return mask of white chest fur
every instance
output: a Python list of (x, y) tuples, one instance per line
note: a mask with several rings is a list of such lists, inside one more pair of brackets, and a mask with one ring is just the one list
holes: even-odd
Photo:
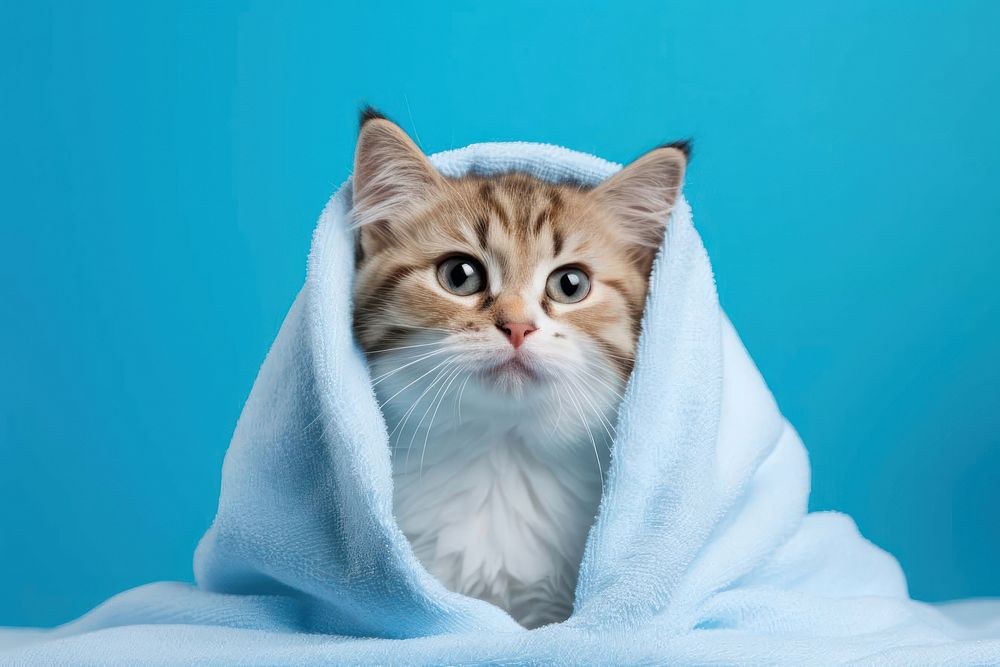
[(388, 426), (393, 433), (394, 503), (397, 520), (422, 564), (449, 589), (500, 605), (526, 628), (566, 619), (571, 614), (577, 575), (586, 539), (601, 500), (601, 468), (607, 469), (607, 440), (587, 436), (575, 442), (560, 442), (551, 415), (536, 409), (506, 409), (495, 400), (481, 401), (463, 401), (463, 417), (445, 408), (432, 424), (408, 426), (405, 417), (387, 412)]

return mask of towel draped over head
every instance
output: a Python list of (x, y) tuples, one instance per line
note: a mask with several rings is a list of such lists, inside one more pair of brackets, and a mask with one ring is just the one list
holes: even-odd
[[(719, 304), (709, 261), (683, 198), (675, 206), (653, 271), (635, 366), (622, 403), (604, 497), (580, 569), (573, 614), (566, 622), (527, 632), (493, 604), (448, 591), (420, 565), (393, 517), (390, 449), (364, 357), (351, 333), (353, 242), (349, 224), (352, 191), (348, 182), (329, 200), (314, 234), (306, 281), (258, 375), (225, 459), (218, 514), (194, 555), (196, 584), (156, 583), (121, 593), (74, 622), (50, 631), (0, 631), (0, 664), (446, 664), (497, 661), (507, 663), (858, 664), (1000, 664), (1000, 605), (985, 602), (936, 607), (909, 600), (902, 572), (894, 558), (861, 537), (851, 519), (838, 513), (807, 513), (810, 471), (802, 442), (782, 414)], [(523, 171), (548, 180), (597, 184), (620, 167), (592, 156), (544, 144), (479, 144), (431, 157), (445, 176)]]

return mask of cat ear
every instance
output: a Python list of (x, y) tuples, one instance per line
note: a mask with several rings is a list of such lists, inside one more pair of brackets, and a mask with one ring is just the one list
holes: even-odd
[(624, 226), (624, 232), (642, 258), (651, 262), (661, 244), (669, 215), (679, 195), (690, 153), (690, 143), (678, 142), (659, 147), (643, 155), (607, 180), (592, 191), (591, 196), (596, 198), (604, 209), (617, 216)]
[(365, 108), (361, 115), (361, 126), (355, 152), (353, 183), (353, 224), (358, 227), (362, 249), (368, 255), (394, 240), (393, 221), (428, 198), (443, 182), (443, 178), (417, 146), (401, 128), (373, 109)]

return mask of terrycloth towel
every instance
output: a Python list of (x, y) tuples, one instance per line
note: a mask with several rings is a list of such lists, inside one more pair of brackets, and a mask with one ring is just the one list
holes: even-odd
[[(352, 236), (348, 229), (352, 192), (347, 184), (328, 203), (315, 233), (306, 280), (256, 380), (225, 460), (218, 514), (195, 554), (196, 585), (155, 583), (116, 596), (73, 623), (51, 631), (0, 635), (0, 664), (194, 664), (230, 665), (530, 663), (809, 664), (1000, 664), (1000, 603), (981, 603), (939, 608), (911, 601), (897, 561), (861, 537), (850, 518), (836, 513), (807, 513), (809, 470), (805, 449), (776, 404), (718, 302), (708, 259), (684, 200), (678, 202), (654, 268), (636, 364), (622, 405), (604, 499), (587, 544), (571, 619), (529, 632), (492, 604), (449, 592), (420, 566), (392, 515), (390, 457), (387, 436), (364, 359), (351, 333)], [(543, 178), (598, 183), (620, 167), (600, 159), (547, 145), (484, 144), (436, 155), (432, 161), (447, 175), (523, 170)]]

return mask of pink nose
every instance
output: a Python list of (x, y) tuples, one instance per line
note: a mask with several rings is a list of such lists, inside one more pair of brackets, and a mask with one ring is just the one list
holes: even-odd
[(497, 326), (508, 338), (513, 347), (517, 349), (521, 346), (528, 335), (538, 330), (533, 324), (525, 323), (518, 323), (508, 322), (510, 323), (497, 324)]

